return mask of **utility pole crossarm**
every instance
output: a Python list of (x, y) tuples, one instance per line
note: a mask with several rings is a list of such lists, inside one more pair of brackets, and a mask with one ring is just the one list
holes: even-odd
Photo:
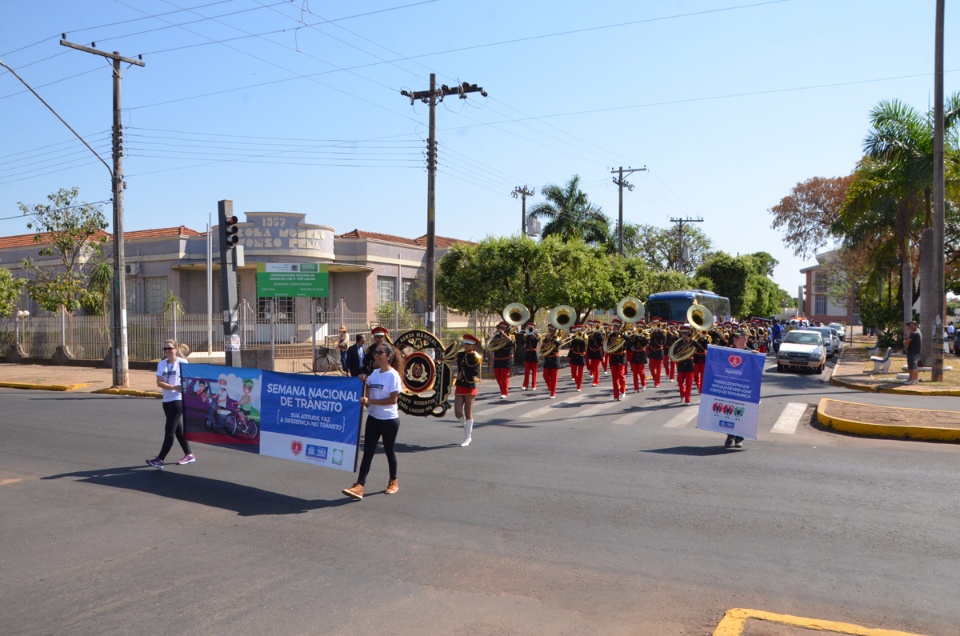
[(88, 47), (67, 41), (64, 33), (64, 39), (60, 39), (60, 44), (67, 47), (102, 56), (111, 59), (142, 67), (146, 66), (140, 55), (137, 60), (121, 56), (118, 52), (109, 53), (90, 47)]
[(631, 168), (623, 169), (622, 166), (617, 169), (611, 170), (611, 173), (619, 176), (613, 178), (613, 183), (617, 185), (619, 190), (619, 210), (617, 234), (618, 248), (619, 255), (623, 255), (623, 194), (623, 188), (626, 187), (630, 192), (634, 189), (633, 185), (624, 180), (624, 174), (629, 174), (640, 171), (647, 171), (646, 167), (635, 169)]

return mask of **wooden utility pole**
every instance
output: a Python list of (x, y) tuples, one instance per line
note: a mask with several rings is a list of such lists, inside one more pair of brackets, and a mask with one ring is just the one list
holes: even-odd
[(526, 197), (535, 195), (535, 190), (529, 190), (525, 184), (522, 188), (519, 186), (514, 189), (511, 194), (513, 198), (522, 198), (522, 212), (521, 233), (521, 237), (526, 236), (527, 232)]
[(409, 97), (412, 105), (417, 99), (429, 105), (429, 128), (427, 148), (428, 154), (427, 163), (428, 171), (427, 216), (426, 289), (426, 330), (433, 332), (435, 320), (435, 182), (437, 157), (435, 105), (447, 96), (455, 94), (461, 99), (466, 99), (468, 93), (477, 92), (486, 97), (487, 93), (475, 84), (464, 83), (452, 88), (445, 85), (436, 86), (436, 73), (430, 73), (430, 90), (411, 92), (402, 89), (401, 95)]
[(114, 274), (112, 304), (113, 334), (112, 344), (113, 360), (113, 387), (129, 387), (129, 365), (126, 311), (125, 264), (123, 230), (123, 202), (122, 195), (124, 187), (122, 163), (123, 149), (121, 111), (121, 62), (142, 67), (146, 64), (140, 59), (125, 58), (117, 52), (109, 53), (92, 48), (76, 44), (67, 41), (65, 33), (59, 43), (67, 47), (104, 57), (112, 61), (113, 83), (113, 113), (112, 146), (113, 161), (112, 178), (114, 253)]
[(678, 224), (679, 238), (678, 270), (678, 271), (684, 274), (685, 259), (683, 253), (683, 224), (703, 222), (703, 218), (699, 218), (695, 219), (688, 217), (686, 219), (672, 218), (670, 221)]
[(933, 177), (934, 185), (933, 252), (933, 293), (929, 296), (934, 302), (934, 312), (924, 312), (936, 317), (932, 325), (935, 337), (933, 337), (931, 382), (943, 382), (943, 347), (942, 336), (946, 318), (945, 295), (945, 267), (944, 244), (945, 240), (944, 179), (944, 95), (943, 87), (944, 19), (945, 0), (936, 0), (935, 42), (934, 107), (934, 154)]
[(647, 171), (646, 167), (635, 169), (629, 168), (625, 170), (622, 166), (615, 170), (611, 170), (611, 174), (618, 174), (619, 176), (613, 178), (613, 183), (617, 185), (619, 189), (619, 210), (617, 236), (618, 246), (618, 252), (622, 257), (623, 253), (623, 229), (624, 225), (623, 214), (623, 190), (625, 186), (630, 192), (634, 189), (633, 185), (624, 180), (624, 174), (631, 174), (638, 171)]

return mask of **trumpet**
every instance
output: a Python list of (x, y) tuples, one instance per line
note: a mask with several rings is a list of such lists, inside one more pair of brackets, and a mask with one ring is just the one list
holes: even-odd
[(506, 306), (502, 313), (503, 319), (512, 326), (517, 327), (525, 323), (530, 317), (529, 311), (522, 303), (512, 303)]

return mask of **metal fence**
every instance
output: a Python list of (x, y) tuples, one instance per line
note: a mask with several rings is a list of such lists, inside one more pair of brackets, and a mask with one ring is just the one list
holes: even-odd
[[(350, 311), (342, 300), (325, 310), (320, 303), (306, 302), (297, 304), (292, 312), (258, 311), (247, 302), (241, 302), (238, 317), (242, 349), (272, 349), (274, 360), (288, 359), (303, 360), (292, 365), (298, 368), (275, 368), (279, 370), (301, 371), (312, 362), (314, 337), (318, 347), (335, 347), (339, 337), (339, 326), (345, 326), (352, 342), (356, 333), (367, 333), (380, 322), (366, 313)], [(0, 355), (16, 342), (28, 358), (52, 358), (58, 346), (63, 345), (74, 358), (100, 361), (106, 358), (112, 345), (113, 329), (111, 316), (76, 316), (64, 313), (57, 315), (0, 318)], [(162, 358), (161, 343), (169, 337), (188, 345), (193, 352), (223, 355), (224, 347), (222, 315), (187, 314), (174, 310), (163, 314), (129, 314), (127, 320), (128, 357), (130, 361), (150, 361)], [(487, 335), (492, 328), (488, 317), (466, 316), (457, 316), (437, 307), (435, 332), (442, 339), (456, 338), (465, 331)], [(392, 316), (382, 311), (377, 314), (393, 334), (424, 326), (424, 315), (395, 312)]]

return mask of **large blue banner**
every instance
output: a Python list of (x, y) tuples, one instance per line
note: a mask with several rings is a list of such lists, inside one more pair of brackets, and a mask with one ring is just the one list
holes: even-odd
[(186, 431), (188, 440), (231, 447), (261, 454), (351, 471), (355, 470), (360, 434), (362, 383), (356, 378), (302, 375), (201, 364), (187, 364), (182, 367)]
[(719, 432), (756, 440), (759, 415), (760, 393), (764, 365), (766, 356), (752, 351), (709, 345), (705, 363), (702, 395), (699, 408), (697, 428)]

